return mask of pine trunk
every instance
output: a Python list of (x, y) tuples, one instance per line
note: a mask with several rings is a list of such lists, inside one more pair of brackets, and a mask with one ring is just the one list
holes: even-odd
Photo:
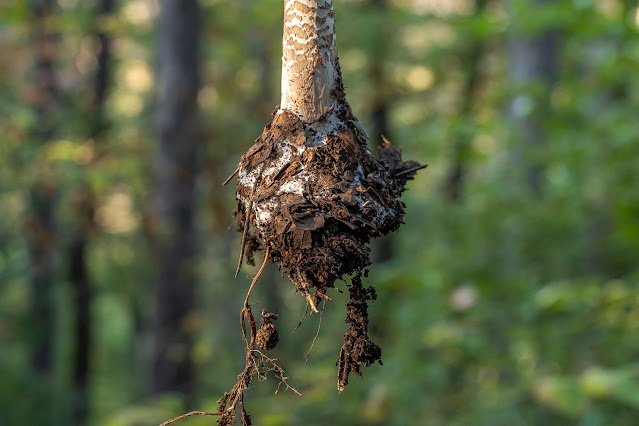
[(157, 276), (153, 287), (156, 304), (153, 327), (153, 345), (151, 381), (152, 392), (180, 392), (189, 400), (194, 388), (194, 377), (191, 356), (193, 337), (188, 328), (187, 318), (194, 308), (196, 273), (195, 191), (200, 141), (197, 98), (200, 83), (199, 68), (199, 5), (197, 0), (170, 1), (164, 0), (160, 4), (158, 95), (157, 128), (160, 140), (155, 154), (153, 226)]
[[(467, 131), (468, 125), (472, 120), (472, 110), (475, 105), (480, 78), (480, 63), (484, 49), (484, 41), (474, 39), (461, 55), (463, 59), (462, 67), (465, 71), (465, 77), (459, 114), (462, 121), (455, 138), (452, 161), (444, 186), (444, 195), (449, 202), (455, 203), (460, 201), (463, 195), (465, 180), (467, 173), (467, 161), (471, 154), (471, 140), (473, 135)], [(474, 13), (478, 19), (486, 8), (487, 0), (476, 0)]]

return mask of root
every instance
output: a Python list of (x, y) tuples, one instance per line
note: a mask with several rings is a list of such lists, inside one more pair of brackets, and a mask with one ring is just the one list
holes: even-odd
[(308, 351), (305, 355), (305, 364), (307, 364), (314, 346), (315, 342), (319, 335), (321, 327), (323, 315), (325, 311), (326, 300), (325, 299), (322, 306), (322, 310), (320, 312), (320, 317), (318, 326), (316, 334)]
[[(251, 311), (249, 304), (248, 304), (251, 292), (254, 286), (261, 275), (268, 261), (269, 255), (269, 248), (267, 247), (263, 263), (259, 270), (257, 274), (253, 279), (246, 296), (245, 301), (241, 313), (240, 324), (241, 322), (243, 335), (245, 341), (249, 346), (253, 346), (257, 332), (256, 327), (256, 323)], [(248, 342), (245, 327), (245, 320), (248, 319), (251, 329), (251, 340), (249, 344)]]
[(301, 326), (305, 318), (308, 313), (308, 309), (309, 305), (308, 300), (305, 305), (305, 309), (303, 314), (302, 315), (298, 324), (293, 331), (294, 332)]
[(242, 266), (245, 251), (246, 239), (248, 232), (250, 221), (250, 209), (248, 208), (246, 209), (245, 220), (241, 243), (241, 249), (237, 267), (235, 274), (235, 278), (237, 278)]
[(201, 416), (217, 416), (221, 414), (219, 413), (208, 412), (202, 411), (193, 411), (182, 415), (166, 421), (160, 424), (159, 426), (165, 426), (187, 417), (196, 415)]
[[(284, 369), (276, 363), (276, 359), (270, 357), (255, 347), (258, 336), (263, 340), (265, 349), (272, 349), (276, 344), (278, 339), (276, 330), (271, 321), (277, 319), (277, 315), (262, 309), (262, 320), (259, 332), (249, 302), (252, 290), (262, 274), (269, 259), (270, 251), (268, 246), (265, 251), (264, 260), (258, 272), (252, 281), (240, 313), (240, 321), (243, 338), (246, 344), (246, 361), (244, 369), (237, 377), (237, 382), (230, 391), (224, 394), (218, 401), (218, 410), (214, 413), (210, 412), (196, 411), (188, 413), (165, 422), (161, 426), (165, 426), (183, 418), (195, 415), (212, 415), (219, 416), (218, 425), (226, 426), (234, 424), (238, 421), (237, 410), (243, 426), (247, 426), (252, 424), (250, 415), (244, 405), (244, 393), (252, 384), (255, 377), (260, 381), (266, 380), (269, 372), (273, 374), (279, 381), (276, 390), (276, 395), (282, 386), (301, 396), (300, 392), (289, 384)], [(247, 332), (246, 325), (247, 319), (250, 327), (250, 337)]]
[(268, 246), (266, 249), (263, 263), (259, 270), (257, 274), (253, 279), (249, 289), (247, 293), (246, 298), (244, 304), (244, 308), (248, 308), (248, 303), (251, 292), (255, 284), (261, 275), (268, 261), (270, 252), (270, 250)]
[[(246, 362), (244, 370), (237, 376), (237, 382), (231, 390), (223, 395), (218, 402), (218, 413), (222, 417), (218, 420), (218, 424), (223, 426), (235, 424), (237, 417), (237, 410), (239, 409), (243, 426), (247, 426), (252, 424), (250, 416), (245, 407), (244, 400), (244, 393), (252, 384), (255, 377), (260, 381), (267, 380), (267, 374), (271, 372), (279, 382), (275, 393), (279, 393), (280, 388), (283, 384), (286, 390), (290, 390), (301, 396), (300, 392), (288, 383), (288, 379), (283, 368), (276, 363), (277, 360), (269, 357), (261, 351), (253, 347), (253, 343), (247, 344), (246, 353)], [(251, 335), (251, 342), (254, 342), (255, 336)], [(253, 317), (249, 310), (248, 315)]]
[[(269, 260), (270, 250), (267, 246), (262, 265), (251, 283), (241, 310), (240, 320), (243, 337), (246, 344), (246, 361), (244, 369), (237, 377), (237, 382), (231, 390), (223, 395), (218, 401), (218, 410), (217, 414), (221, 416), (217, 424), (224, 426), (234, 424), (237, 420), (237, 414), (238, 408), (243, 426), (247, 426), (252, 424), (250, 415), (244, 405), (244, 393), (252, 384), (255, 377), (260, 381), (266, 380), (270, 371), (279, 381), (276, 392), (279, 393), (280, 386), (284, 385), (286, 390), (291, 390), (301, 396), (298, 390), (289, 385), (284, 369), (277, 364), (275, 359), (271, 358), (255, 347), (258, 334), (266, 330), (272, 333), (277, 333), (271, 321), (277, 318), (276, 314), (267, 313), (263, 308), (261, 326), (259, 332), (249, 302), (251, 293)], [(267, 349), (271, 349), (277, 342), (277, 336), (274, 341), (268, 341)], [(245, 326), (248, 319), (250, 330), (250, 338)]]
[(306, 299), (311, 308), (312, 312), (319, 313), (319, 312), (316, 307), (314, 301), (313, 303), (313, 299), (307, 291), (305, 291), (305, 293)]

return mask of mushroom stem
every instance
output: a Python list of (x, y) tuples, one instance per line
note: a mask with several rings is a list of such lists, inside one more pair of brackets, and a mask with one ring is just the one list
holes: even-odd
[(336, 101), (344, 96), (337, 54), (334, 17), (332, 0), (285, 0), (284, 5), (284, 15), (281, 102), (281, 108), (296, 113), (304, 123), (312, 123), (318, 121), (331, 111)]

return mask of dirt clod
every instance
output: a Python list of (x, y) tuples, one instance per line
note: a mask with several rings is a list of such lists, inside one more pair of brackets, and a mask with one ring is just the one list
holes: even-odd
[(277, 319), (277, 315), (272, 313), (263, 312), (260, 324), (260, 327), (256, 335), (256, 344), (260, 349), (265, 350), (270, 350), (274, 348), (279, 341), (279, 334), (272, 321), (273, 320)]
[(369, 244), (371, 238), (397, 230), (401, 224), (404, 213), (404, 205), (398, 198), (404, 190), (407, 180), (412, 179), (420, 165), (414, 161), (403, 162), (398, 150), (385, 140), (376, 157), (368, 150), (362, 128), (345, 101), (341, 101), (330, 115), (317, 123), (305, 124), (295, 115), (285, 110), (275, 110), (272, 121), (240, 161), (237, 192), (242, 230), (246, 230), (246, 257), (252, 259), (251, 252), (257, 248), (256, 241), (270, 248), (270, 260), (280, 265), (300, 292), (310, 294), (315, 305), (321, 301), (337, 279), (362, 269), (371, 264)]
[(337, 362), (338, 368), (338, 391), (342, 391), (348, 383), (349, 376), (351, 372), (361, 375), (361, 365), (369, 366), (376, 362), (382, 363), (381, 359), (382, 351), (378, 345), (371, 341), (368, 335), (368, 310), (367, 301), (374, 301), (377, 297), (375, 288), (371, 286), (364, 288), (360, 273), (353, 277), (351, 286), (349, 288), (350, 301), (347, 305), (347, 314), (345, 322), (350, 326), (344, 337), (344, 344), (341, 349), (339, 358)]

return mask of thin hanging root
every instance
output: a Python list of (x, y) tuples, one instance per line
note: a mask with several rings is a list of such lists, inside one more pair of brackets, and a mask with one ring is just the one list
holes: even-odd
[(318, 291), (316, 291), (319, 296), (325, 300), (332, 302), (332, 298), (329, 296), (320, 291), (316, 290)]
[(323, 315), (325, 310), (326, 300), (323, 301), (322, 309), (320, 312), (320, 317), (318, 326), (316, 334), (308, 351), (305, 355), (305, 363), (307, 364), (317, 338), (318, 338), (321, 327)]
[(305, 305), (305, 309), (303, 314), (298, 324), (293, 331), (294, 332), (301, 326), (308, 312), (308, 307), (309, 305), (308, 300)]
[[(248, 348), (252, 348), (255, 341), (256, 333), (257, 335), (256, 323), (251, 311), (251, 309), (248, 302), (253, 288), (257, 281), (261, 275), (268, 261), (270, 248), (267, 246), (265, 253), (264, 261), (257, 274), (253, 279), (246, 296), (245, 301), (243, 307), (241, 311), (240, 324), (241, 322), (243, 336), (248, 346)], [(248, 318), (251, 329), (251, 334), (250, 343), (248, 340), (246, 331), (245, 326), (245, 319)]]
[(248, 303), (251, 292), (254, 286), (261, 275), (268, 261), (270, 252), (270, 249), (267, 245), (265, 252), (264, 261), (257, 274), (253, 279), (249, 289), (247, 293), (246, 298), (244, 304), (244, 308), (248, 308)]
[[(257, 333), (256, 322), (253, 315), (251, 310), (250, 305), (246, 305), (241, 309), (240, 316), (240, 322), (242, 334), (244, 340), (247, 346), (247, 350), (253, 347)], [(246, 329), (246, 319), (248, 319), (251, 333), (250, 342), (249, 341)]]
[(306, 299), (310, 306), (312, 311), (316, 313), (319, 313), (310, 295), (306, 290), (305, 293)]
[(255, 333), (253, 332), (255, 321), (251, 321), (252, 313), (244, 308), (242, 308), (240, 318), (240, 322), (242, 334), (243, 339), (248, 347), (249, 345), (248, 334), (247, 336), (246, 326), (245, 322), (246, 318), (249, 318), (249, 322), (251, 326), (251, 334), (254, 335)]
[(222, 185), (224, 186), (228, 184), (233, 177), (239, 172), (239, 165), (232, 174), (224, 181)]
[(340, 393), (345, 389), (345, 385), (342, 381), (342, 377), (345, 375), (347, 362), (346, 361), (347, 356), (344, 345), (340, 350), (340, 354), (338, 360), (338, 381), (337, 388)]

